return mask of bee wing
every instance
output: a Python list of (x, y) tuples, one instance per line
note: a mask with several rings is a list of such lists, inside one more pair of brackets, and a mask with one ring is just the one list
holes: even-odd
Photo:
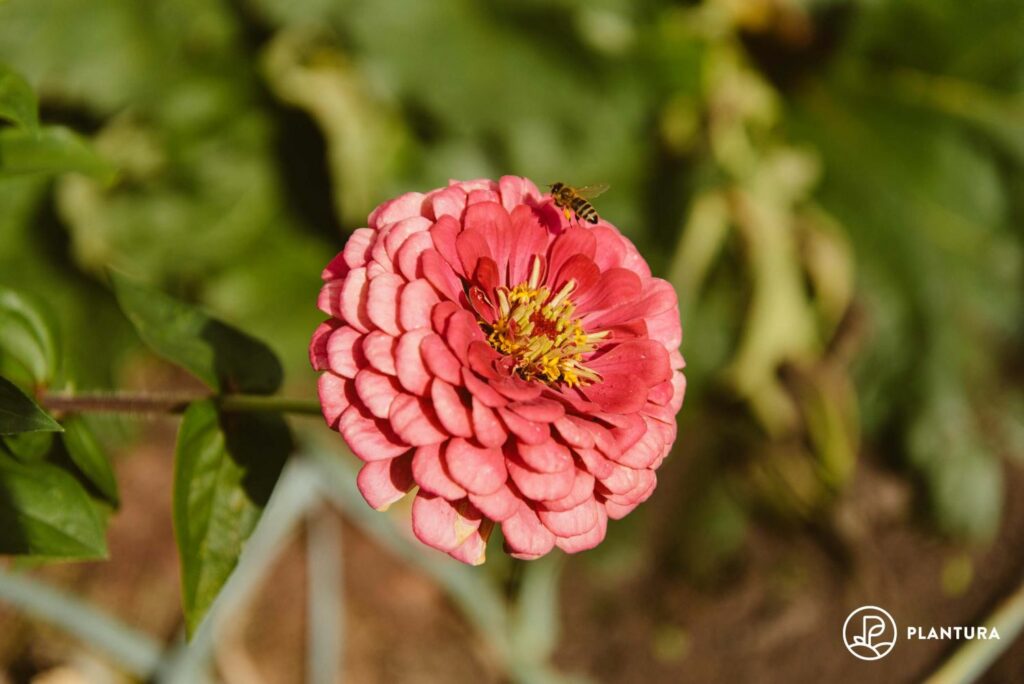
[(585, 199), (593, 199), (607, 191), (610, 186), (606, 183), (595, 184), (576, 188), (576, 193)]

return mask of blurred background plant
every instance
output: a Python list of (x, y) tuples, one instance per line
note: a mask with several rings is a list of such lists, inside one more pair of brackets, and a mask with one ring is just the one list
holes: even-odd
[[(63, 344), (54, 389), (175, 389), (187, 381), (145, 351), (107, 286), (106, 269), (122, 271), (206, 308), (268, 342), (284, 363), (286, 394), (313, 397), (305, 345), (321, 314), (313, 307), (321, 268), (377, 203), (400, 192), (441, 186), (449, 179), (520, 174), (539, 182), (611, 183), (597, 208), (630, 237), (680, 295), (689, 386), (676, 453), (651, 504), (611, 528), (606, 545), (564, 565), (585, 586), (630, 587), (649, 579), (706, 605), (706, 616), (728, 604), (719, 592), (749, 575), (775, 577), (758, 550), (769, 540), (790, 565), (784, 585), (806, 589), (807, 573), (855, 577), (870, 598), (878, 582), (859, 570), (880, 546), (880, 528), (914, 529), (899, 542), (912, 551), (942, 545), (933, 565), (946, 597), (981, 592), (955, 609), (967, 625), (1022, 575), (1019, 561), (988, 555), (1021, 541), (1024, 519), (1010, 503), (1023, 492), (1024, 410), (1021, 345), (1024, 334), (1024, 4), (1013, 0), (831, 0), (579, 1), (151, 0), (8, 0), (0, 5), (0, 60), (39, 94), (41, 122), (0, 111), (10, 125), (0, 130), (0, 284), (53, 310)], [(695, 619), (644, 607), (646, 621), (629, 617), (601, 590), (557, 592), (559, 567), (538, 566), (523, 579), (524, 636), (508, 636), (516, 611), (493, 592), (508, 570), (492, 553), (491, 573), (466, 580), (405, 549), (398, 557), (441, 583), (498, 655), (489, 677), (553, 678), (549, 657), (600, 680), (629, 681), (630, 670), (601, 668), (602, 633), (577, 624), (603, 616), (643, 622), (615, 643), (648, 643), (641, 660), (667, 679), (692, 666)], [(98, 431), (122, 481), (140, 442), (172, 447), (159, 426), (104, 417)], [(396, 554), (391, 529), (364, 523), (337, 489), (321, 493), (378, 545)], [(897, 671), (916, 680), (943, 655), (939, 645)], [(844, 652), (809, 672), (854, 678)], [(476, 615), (464, 586), (480, 580), (492, 612)], [(7, 356), (0, 369), (26, 386), (41, 380)], [(808, 542), (837, 562), (816, 571)], [(304, 539), (312, 556), (329, 535), (310, 530)], [(820, 613), (798, 635), (814, 626), (831, 640), (831, 623)], [(8, 658), (36, 668), (31, 653), (11, 647)], [(975, 576), (978, 562), (1001, 567), (999, 576)], [(559, 621), (567, 648), (556, 654)]]

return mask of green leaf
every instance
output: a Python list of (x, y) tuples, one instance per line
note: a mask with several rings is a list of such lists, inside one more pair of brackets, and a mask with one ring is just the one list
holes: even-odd
[(245, 541), (253, 531), (292, 448), (291, 436), (283, 418), (276, 414), (218, 414), (212, 400), (193, 403), (185, 413), (179, 432), (175, 467), (173, 517), (182, 568), (182, 590), (187, 631), (193, 634), (236, 565)]
[(82, 417), (73, 416), (64, 420), (63, 425), (64, 429), (63, 440), (71, 460), (104, 497), (108, 501), (116, 507), (120, 505), (117, 483), (110, 460), (95, 436)]
[(0, 63), (0, 119), (8, 121), (17, 126), (34, 130), (38, 127), (38, 109), (35, 96), (31, 88), (25, 79), (5, 65)]
[(88, 494), (74, 477), (60, 468), (42, 461), (27, 463), (18, 461), (0, 452), (0, 553), (52, 558), (88, 559), (105, 557), (107, 552), (103, 524)]
[(12, 455), (22, 461), (36, 461), (45, 459), (50, 452), (53, 445), (54, 432), (23, 432), (17, 434), (4, 436), (0, 439)]
[(22, 293), (0, 286), (0, 356), (8, 355), (16, 360), (29, 374), (36, 384), (46, 384), (52, 379), (57, 369), (59, 361), (56, 327), (45, 308)]
[(61, 426), (47, 414), (28, 396), (19, 388), (8, 380), (0, 376), (0, 435), (7, 435), (25, 432), (47, 431), (54, 432), (62, 431)]
[(145, 343), (158, 355), (186, 369), (213, 389), (223, 392), (273, 393), (281, 385), (283, 373), (280, 363), (271, 349), (258, 340), (204, 313), (198, 309), (154, 289), (143, 286), (118, 273), (112, 273), (111, 278), (119, 304)]
[(907, 432), (907, 449), (911, 463), (922, 473), (927, 495), (937, 524), (942, 532), (958, 538), (979, 541), (990, 541), (995, 537), (999, 526), (1003, 500), (1003, 486), (1002, 467), (997, 457), (987, 447), (968, 400), (960, 386), (944, 380), (928, 383), (929, 397)]
[(86, 140), (72, 131), (63, 127), (49, 126), (37, 130), (10, 128), (0, 130), (0, 178), (38, 173), (50, 173), (77, 172), (99, 177), (106, 181), (113, 180), (114, 168), (104, 159), (97, 154)]

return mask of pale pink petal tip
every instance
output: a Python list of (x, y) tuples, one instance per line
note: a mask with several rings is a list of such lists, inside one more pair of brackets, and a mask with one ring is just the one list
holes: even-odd
[(686, 389), (677, 296), (668, 282), (655, 278), (635, 246), (602, 217), (594, 226), (569, 214), (529, 179), (508, 175), (496, 180), (451, 181), (447, 187), (405, 194), (379, 206), (324, 269), (317, 305), (328, 318), (311, 335), (309, 362), (321, 374), (317, 389), (325, 420), (363, 462), (356, 484), (369, 505), (382, 511), (418, 487), (412, 503), (412, 532), (425, 544), (469, 565), (483, 564), (491, 529), (500, 524), (507, 553), (522, 559), (537, 559), (557, 548), (572, 554), (592, 548), (605, 539), (609, 519), (623, 518), (655, 492), (657, 470), (671, 450)]

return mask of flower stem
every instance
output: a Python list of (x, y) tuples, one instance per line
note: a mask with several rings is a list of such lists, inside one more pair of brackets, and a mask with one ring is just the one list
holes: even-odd
[(78, 395), (64, 394), (44, 394), (40, 399), (42, 406), (51, 412), (66, 413), (117, 413), (140, 414), (182, 414), (192, 402), (213, 399), (220, 409), (227, 412), (277, 412), (310, 415), (320, 415), (321, 409), (318, 401), (274, 396), (239, 394), (215, 395), (197, 395), (134, 393), (91, 393)]
[(313, 400), (259, 395), (232, 394), (220, 396), (216, 399), (221, 410), (233, 412), (277, 412), (319, 416), (323, 413), (319, 401)]

